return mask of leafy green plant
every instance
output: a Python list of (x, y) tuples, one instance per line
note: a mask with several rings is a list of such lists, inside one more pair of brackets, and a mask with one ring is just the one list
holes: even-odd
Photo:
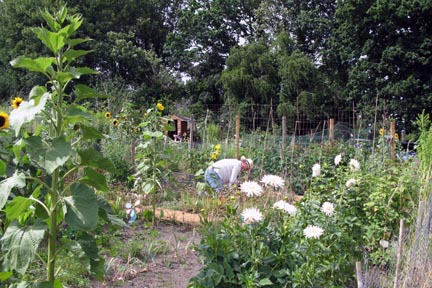
[[(333, 158), (328, 153), (320, 157), (320, 163), (308, 164), (308, 186), (301, 201), (293, 206), (279, 202), (271, 203), (275, 196), (263, 199), (264, 192), (259, 198), (247, 200), (239, 205), (227, 207), (228, 216), (219, 223), (204, 222), (202, 242), (197, 249), (204, 258), (204, 267), (197, 276), (191, 279), (189, 287), (354, 287), (354, 262), (363, 257), (364, 250), (368, 252), (366, 256), (376, 265), (382, 265), (391, 260), (387, 249), (382, 247), (383, 240), (393, 241), (398, 228), (399, 219), (405, 219), (408, 226), (412, 221), (411, 212), (417, 203), (415, 179), (398, 163), (383, 163), (372, 158), (363, 165), (349, 155), (340, 154)], [(252, 204), (259, 210), (249, 214), (245, 212)], [(241, 214), (236, 210), (240, 208), (245, 208)], [(278, 207), (287, 207), (285, 211)]]
[(152, 207), (152, 225), (155, 225), (157, 197), (162, 188), (161, 182), (168, 177), (171, 172), (169, 168), (171, 150), (167, 149), (164, 144), (165, 132), (172, 129), (168, 119), (162, 116), (164, 108), (163, 104), (159, 102), (154, 107), (147, 110), (144, 121), (139, 126), (142, 128), (143, 142), (137, 146), (136, 160), (137, 162), (134, 185), (134, 189), (143, 193), (150, 199), (150, 203)]
[[(81, 15), (70, 15), (66, 7), (61, 7), (58, 11), (52, 14), (47, 11), (41, 13), (48, 27), (33, 28), (37, 36), (47, 48), (52, 56), (35, 58), (19, 57), (11, 62), (12, 66), (39, 73), (47, 78), (46, 85), (33, 87), (27, 101), (22, 100), (10, 114), (10, 130), (2, 133), (13, 133), (12, 142), (7, 146), (14, 155), (13, 162), (0, 161), (0, 167), (8, 167), (0, 172), (5, 179), (0, 184), (0, 207), (5, 209), (5, 230), (2, 239), (2, 278), (6, 279), (17, 273), (23, 276), (40, 249), (46, 244), (47, 252), (46, 257), (39, 258), (46, 267), (46, 278), (43, 285), (56, 286), (61, 285), (56, 277), (57, 266), (56, 261), (60, 254), (60, 247), (75, 254), (79, 251), (89, 259), (90, 270), (99, 280), (103, 275), (103, 260), (98, 255), (98, 249), (92, 232), (97, 226), (99, 215), (106, 219), (116, 219), (107, 203), (95, 190), (108, 192), (106, 180), (102, 170), (114, 172), (114, 167), (108, 160), (102, 157), (96, 149), (84, 143), (94, 141), (104, 136), (92, 126), (93, 114), (80, 104), (83, 99), (105, 97), (89, 87), (75, 82), (83, 76), (96, 73), (93, 69), (72, 66), (78, 59), (92, 51), (80, 50), (75, 47), (90, 40), (85, 38), (72, 38), (83, 22)], [(64, 226), (74, 230), (73, 236), (58, 238)], [(81, 178), (71, 181), (71, 175), (79, 171)], [(21, 283), (22, 287), (28, 284)]]
[(114, 133), (110, 139), (106, 139), (102, 141), (103, 153), (104, 157), (105, 157), (111, 161), (116, 169), (115, 172), (110, 174), (108, 179), (112, 182), (119, 182), (126, 183), (129, 176), (133, 173), (132, 169), (133, 165), (131, 162), (130, 142), (124, 141), (124, 138), (119, 135), (118, 133)]

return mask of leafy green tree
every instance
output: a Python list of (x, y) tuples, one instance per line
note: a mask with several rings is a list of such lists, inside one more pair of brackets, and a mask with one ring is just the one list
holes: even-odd
[(40, 26), (41, 22), (40, 9), (48, 6), (49, 1), (44, 0), (26, 1), (16, 0), (18, 1), (5, 0), (0, 2), (0, 13), (3, 17), (0, 17), (0, 101), (8, 101), (15, 96), (22, 96), (29, 92), (28, 87), (43, 83), (43, 79), (40, 75), (17, 70), (12, 68), (8, 63), (18, 55), (25, 55), (29, 57), (34, 57), (38, 51), (47, 51), (37, 39), (35, 34), (31, 32), (30, 27)]
[(220, 74), (223, 70), (231, 48), (237, 46), (242, 39), (246, 39), (255, 33), (253, 25), (255, 18), (254, 11), (259, 5), (259, 1), (240, 1), (236, 0), (224, 1), (201, 1), (192, 0), (183, 2), (183, 9), (178, 9), (176, 17), (178, 21), (172, 31), (168, 34), (165, 46), (165, 52), (167, 56), (167, 64), (191, 78), (187, 88), (191, 93), (192, 102), (199, 102), (209, 104), (218, 104), (223, 103), (223, 92), (220, 80)]
[(430, 107), (431, 103), (431, 39), (432, 33), (430, 17), (432, 6), (431, 1), (344, 1), (339, 3), (336, 15), (337, 19), (337, 28), (331, 41), (331, 45), (324, 61), (327, 67), (334, 72), (343, 88), (342, 92), (345, 98), (354, 102), (364, 114), (371, 114), (375, 109), (375, 100), (378, 99), (379, 108), (389, 116), (408, 128), (414, 115), (418, 115), (425, 107)]
[(295, 0), (266, 0), (261, 2), (260, 6), (256, 11), (256, 31), (260, 38), (266, 36), (270, 39), (276, 39), (280, 33), (286, 33), (292, 38), (294, 47), (309, 57), (314, 61), (320, 61), (323, 49), (327, 46), (327, 42), (333, 31), (335, 24), (335, 19), (334, 15), (337, 7), (336, 1), (328, 0), (309, 1)]
[[(173, 13), (175, 3), (171, 1), (139, 1), (135, 0), (123, 1), (77, 1), (71, 0), (66, 2), (72, 12), (80, 13), (87, 20), (78, 32), (78, 36), (84, 38), (88, 37), (93, 40), (83, 44), (83, 47), (94, 52), (78, 59), (81, 63), (98, 71), (99, 77), (84, 79), (85, 83), (95, 86), (96, 82), (111, 81), (115, 79), (121, 81), (131, 88), (136, 90), (137, 104), (152, 103), (161, 96), (176, 99), (181, 91), (180, 77), (165, 68), (163, 57), (163, 46), (172, 21), (168, 21), (167, 17)], [(27, 87), (43, 83), (44, 79), (39, 74), (11, 69), (8, 63), (18, 55), (33, 57), (41, 51), (47, 52), (46, 48), (37, 41), (34, 34), (26, 27), (41, 26), (39, 11), (44, 8), (51, 9), (52, 1), (27, 1), (23, 0), (7, 1), (0, 2), (0, 8), (3, 16), (0, 20), (0, 28), (2, 32), (0, 36), (1, 47), (0, 52), (0, 71), (3, 71), (0, 81), (0, 88), (5, 101), (16, 95), (23, 95), (28, 92)], [(28, 11), (35, 11), (29, 15)]]
[(315, 106), (320, 99), (314, 99), (317, 97), (316, 90), (318, 78), (318, 70), (307, 56), (298, 51), (294, 51), (291, 55), (284, 54), (279, 57), (279, 72), (281, 79), (280, 98), (281, 104), (278, 108), (279, 113), (283, 115), (288, 115), (291, 111), (287, 110), (288, 107), (296, 107), (301, 110), (305, 110), (310, 106)]
[(262, 42), (255, 42), (248, 45), (232, 49), (229, 57), (227, 60), (227, 68), (222, 73), (221, 81), (223, 81), (226, 97), (233, 97), (239, 103), (244, 102), (252, 104), (265, 104), (270, 103), (271, 98), (276, 105), (278, 100), (274, 97), (277, 93), (279, 86), (278, 69), (273, 52)]
[[(62, 285), (55, 277), (57, 269), (56, 262), (60, 246), (74, 253), (84, 254), (88, 257), (92, 272), (99, 280), (103, 275), (104, 260), (98, 256), (98, 250), (92, 231), (96, 228), (100, 216), (106, 220), (115, 219), (112, 209), (102, 197), (96, 194), (95, 190), (104, 192), (108, 190), (105, 175), (99, 171), (104, 170), (114, 172), (113, 165), (88, 144), (104, 136), (92, 126), (93, 114), (79, 103), (84, 99), (102, 96), (88, 86), (74, 82), (86, 75), (96, 74), (95, 70), (85, 67), (74, 66), (79, 58), (92, 51), (78, 49), (77, 46), (91, 39), (73, 37), (84, 21), (80, 15), (70, 15), (66, 7), (62, 7), (55, 13), (41, 12), (46, 26), (31, 29), (50, 52), (51, 56), (34, 58), (22, 56), (11, 61), (12, 67), (25, 69), (42, 75), (48, 80), (44, 86), (34, 86), (30, 93), (29, 100), (15, 99), (16, 109), (10, 113), (9, 119), (11, 130), (1, 132), (16, 137), (8, 146), (15, 157), (13, 162), (6, 162), (0, 157), (1, 166), (7, 166), (2, 175), (5, 179), (0, 182), (0, 207), (6, 211), (6, 229), (2, 237), (2, 279), (6, 279), (16, 273), (24, 275), (42, 243), (47, 243), (47, 256), (39, 255), (46, 267), (47, 275), (42, 285), (58, 287)], [(59, 237), (64, 225), (76, 231), (72, 239)], [(76, 99), (71, 105), (66, 102), (68, 98)], [(72, 177), (79, 171), (80, 175), (78, 179)], [(26, 287), (27, 283), (19, 283), (20, 287)]]
[(137, 75), (137, 69), (148, 70), (149, 66), (143, 56), (144, 51), (151, 51), (158, 57), (162, 57), (162, 50), (168, 29), (164, 24), (165, 19), (164, 16), (169, 6), (170, 1), (162, 1), (148, 0), (144, 1), (134, 0), (117, 1), (111, 0), (107, 1), (93, 0), (78, 1), (74, 0), (68, 0), (67, 3), (76, 11), (82, 14), (86, 21), (80, 34), (93, 39), (88, 45), (95, 52), (90, 55), (87, 55), (85, 59), (87, 65), (98, 69), (102, 74), (111, 78), (114, 76), (120, 76), (127, 82), (131, 84), (135, 84), (146, 80), (141, 70)]

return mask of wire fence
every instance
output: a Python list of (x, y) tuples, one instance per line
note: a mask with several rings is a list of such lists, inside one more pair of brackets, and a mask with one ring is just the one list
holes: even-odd
[(238, 114), (241, 119), (241, 129), (248, 132), (257, 130), (266, 131), (277, 131), (281, 129), (283, 121), (285, 120), (288, 134), (305, 135), (310, 134), (323, 129), (328, 128), (328, 120), (331, 118), (338, 122), (343, 122), (348, 124), (349, 126), (354, 127), (358, 115), (351, 108), (343, 109), (339, 109), (325, 110), (318, 107), (303, 107), (302, 110), (298, 109), (284, 116), (280, 116), (275, 105), (265, 105), (250, 104), (244, 105), (239, 109), (235, 110), (229, 105), (210, 105), (206, 107), (207, 109), (205, 115), (196, 115), (195, 118), (216, 123), (221, 127), (227, 129), (234, 129), (235, 118)]
[[(358, 288), (432, 288), (432, 231), (431, 227), (432, 219), (432, 193), (430, 193), (427, 201), (420, 202), (417, 213), (417, 217), (416, 226), (404, 232), (398, 241), (393, 241), (387, 249), (391, 249), (391, 257), (384, 266), (371, 265), (366, 252), (363, 261), (361, 274), (357, 275), (359, 282)], [(398, 260), (398, 253), (400, 256)]]
[[(376, 111), (375, 115), (366, 117), (352, 107), (328, 109), (324, 109), (317, 107), (303, 107), (284, 116), (280, 116), (275, 105), (256, 105), (248, 104), (236, 109), (229, 105), (208, 105), (206, 110), (189, 118), (188, 129), (194, 134), (191, 140), (201, 142), (205, 141), (203, 134), (208, 133), (208, 128), (211, 124), (218, 127), (218, 139), (212, 139), (228, 143), (235, 140), (237, 132), (243, 135), (262, 132), (270, 135), (282, 137), (281, 141), (288, 145), (293, 144), (306, 145), (312, 143), (317, 143), (330, 140), (342, 141), (353, 140), (360, 142), (372, 141), (382, 127), (388, 131), (390, 121), (385, 111)], [(404, 127), (396, 127), (395, 132), (399, 135), (404, 135)]]

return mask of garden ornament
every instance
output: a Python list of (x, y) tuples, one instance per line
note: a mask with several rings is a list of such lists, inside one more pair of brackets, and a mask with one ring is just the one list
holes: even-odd
[(128, 216), (128, 224), (130, 224), (136, 221), (137, 216), (138, 215), (136, 214), (141, 212), (140, 204), (140, 200), (136, 200), (133, 206), (130, 202), (129, 204), (129, 202), (125, 204), (125, 211)]

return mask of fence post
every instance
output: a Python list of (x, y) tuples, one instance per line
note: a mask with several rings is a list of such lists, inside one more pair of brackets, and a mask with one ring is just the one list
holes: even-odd
[(406, 139), (406, 130), (401, 130), (401, 134), (400, 141), (405, 141)]
[(285, 150), (286, 144), (287, 127), (286, 124), (286, 116), (283, 116), (282, 119), (282, 145), (281, 149), (282, 151)]
[(395, 123), (396, 122), (392, 121), (390, 123), (390, 158), (393, 162), (395, 159), (395, 145), (394, 141), (395, 129)]
[(189, 124), (190, 124), (189, 131), (189, 137), (188, 148), (191, 149), (193, 148), (194, 129), (195, 127), (194, 122), (194, 118), (191, 118)]
[(357, 284), (357, 288), (363, 288), (363, 281), (362, 277), (361, 262), (359, 261), (357, 261), (355, 267), (356, 265), (356, 272)]
[(329, 120), (329, 140), (331, 145), (333, 144), (334, 140), (334, 120), (335, 119), (331, 118)]
[(399, 278), (402, 255), (403, 240), (404, 228), (404, 221), (402, 218), (400, 221), (400, 226), (398, 243), (397, 256), (394, 282), (394, 288), (398, 288), (399, 286)]
[(136, 153), (135, 144), (136, 146), (135, 141), (135, 139), (132, 139), (130, 145), (130, 150), (131, 156), (130, 160), (132, 165), (135, 165), (135, 151)]
[(235, 155), (236, 159), (239, 159), (239, 151), (240, 133), (240, 115), (236, 115), (236, 123), (235, 132), (236, 130), (235, 139), (236, 142), (235, 147)]

